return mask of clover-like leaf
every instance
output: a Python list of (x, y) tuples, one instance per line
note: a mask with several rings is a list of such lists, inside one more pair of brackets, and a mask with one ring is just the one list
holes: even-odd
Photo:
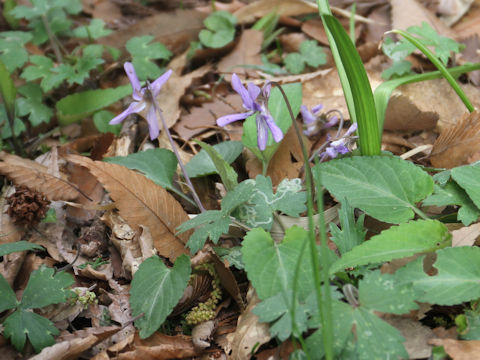
[[(30, 62), (34, 65), (30, 65), (25, 68), (21, 75), (22, 78), (28, 81), (30, 81), (38, 79), (42, 79), (40, 85), (43, 91), (47, 92), (54, 88), (59, 86), (70, 74), (63, 71), (52, 71), (55, 69), (53, 61), (49, 58), (44, 56), (36, 55), (32, 55), (30, 58)], [(68, 65), (63, 64), (64, 66)]]
[(108, 35), (112, 33), (112, 30), (105, 28), (105, 22), (101, 19), (92, 19), (90, 23), (86, 26), (81, 26), (74, 29), (73, 32), (74, 35), (80, 38), (86, 38), (97, 39)]
[(305, 40), (300, 45), (300, 53), (302, 56), (305, 63), (312, 67), (317, 67), (326, 63), (326, 53), (322, 47), (318, 46), (317, 41), (313, 40)]
[(162, 324), (178, 302), (182, 296), (190, 278), (191, 268), (189, 258), (185, 255), (181, 255), (176, 260), (173, 268), (167, 268), (158, 256), (153, 256), (145, 260), (140, 266), (135, 274), (131, 283), (130, 296), (130, 303), (132, 310), (132, 315), (136, 316), (144, 312), (144, 316), (136, 320), (135, 324), (140, 330), (140, 338), (146, 338), (152, 335)]
[(162, 70), (152, 61), (160, 59), (165, 60), (170, 58), (172, 54), (162, 43), (156, 42), (151, 43), (154, 37), (150, 35), (144, 35), (146, 36), (135, 37), (131, 38), (126, 44), (126, 48), (132, 57), (132, 62), (139, 80), (155, 79), (159, 77), (162, 73)]
[(29, 115), (28, 118), (32, 126), (36, 126), (42, 123), (48, 123), (53, 115), (53, 112), (50, 107), (49, 107), (42, 102), (42, 97), (43, 93), (39, 85), (34, 83), (28, 83), (18, 88), (18, 92), (25, 97), (17, 99), (17, 114), (20, 116), (24, 116)]
[(16, 69), (21, 67), (27, 62), (28, 58), (28, 53), (25, 49), (25, 44), (32, 39), (32, 35), (28, 32), (16, 31), (9, 31), (7, 32), (0, 32), (0, 59), (5, 65), (8, 71), (11, 72)]

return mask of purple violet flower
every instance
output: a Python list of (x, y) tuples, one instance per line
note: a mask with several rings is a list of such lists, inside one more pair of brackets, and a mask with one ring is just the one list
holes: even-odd
[[(113, 125), (118, 124), (124, 120), (128, 116), (134, 113), (143, 113), (142, 116), (147, 120), (149, 128), (150, 139), (152, 140), (158, 137), (160, 131), (156, 112), (158, 108), (156, 104), (154, 103), (162, 87), (171, 75), (173, 70), (169, 70), (162, 75), (152, 83), (147, 82), (146, 86), (142, 88), (139, 81), (132, 63), (126, 61), (124, 68), (133, 88), (132, 97), (134, 101), (129, 105), (127, 109), (110, 121), (109, 124)], [(146, 111), (146, 116), (143, 115)]]
[(242, 97), (243, 106), (248, 112), (228, 115), (223, 116), (217, 119), (217, 124), (222, 127), (239, 120), (243, 120), (256, 113), (257, 135), (257, 140), (258, 146), (261, 151), (265, 150), (268, 140), (268, 129), (272, 134), (274, 141), (278, 143), (283, 139), (283, 134), (281, 130), (276, 124), (273, 118), (268, 111), (267, 104), (270, 93), (270, 84), (268, 83), (261, 88), (252, 83), (248, 83), (247, 88), (243, 86), (238, 76), (234, 73), (232, 76), (232, 88)]
[(340, 154), (345, 154), (350, 151), (347, 145), (350, 141), (350, 135), (357, 130), (357, 123), (353, 123), (349, 128), (345, 134), (339, 139), (331, 142), (324, 152), (322, 153), (323, 157), (328, 156), (331, 158), (336, 158)]

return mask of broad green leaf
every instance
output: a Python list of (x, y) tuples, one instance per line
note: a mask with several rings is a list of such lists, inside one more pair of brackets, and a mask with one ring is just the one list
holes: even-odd
[(132, 92), (131, 85), (124, 85), (116, 88), (91, 90), (81, 92), (66, 96), (56, 103), (57, 115), (61, 126), (65, 126), (78, 121), (110, 105), (126, 96)]
[(4, 103), (6, 112), (10, 122), (12, 120), (15, 118), (15, 108), (16, 92), (17, 90), (11, 77), (7, 69), (2, 61), (0, 59), (0, 99), (2, 99)]
[(23, 66), (27, 62), (28, 58), (28, 53), (25, 49), (24, 45), (32, 39), (32, 35), (28, 32), (16, 31), (9, 31), (7, 32), (0, 32), (0, 59), (5, 65), (5, 66), (10, 74), (14, 70)]
[(108, 35), (112, 33), (112, 30), (105, 28), (105, 22), (101, 19), (95, 19), (97, 18), (91, 20), (90, 24), (87, 26), (82, 26), (78, 27), (73, 30), (73, 34), (77, 37), (82, 38), (86, 38), (97, 39)]
[[(458, 315), (465, 318), (466, 327), (464, 331), (460, 331), (458, 324), (457, 325), (457, 330), (462, 340), (480, 340), (480, 314), (478, 314), (478, 311), (466, 310), (464, 315)], [(457, 318), (456, 321), (457, 324)]]
[(234, 39), (236, 19), (231, 13), (224, 11), (218, 11), (213, 13), (204, 20), (204, 24), (208, 30), (202, 29), (199, 34), (199, 40), (204, 46), (214, 48), (220, 48), (228, 44)]
[(467, 226), (476, 221), (480, 216), (480, 211), (468, 196), (465, 191), (455, 182), (451, 181), (444, 186), (443, 187), (435, 184), (434, 189), (434, 193), (425, 199), (422, 203), (423, 206), (435, 205), (436, 206), (457, 205), (461, 206), (457, 214), (457, 219), (461, 221), (466, 226)]
[(284, 59), (284, 63), (287, 70), (292, 74), (298, 74), (302, 73), (305, 68), (305, 64), (304, 59), (302, 55), (298, 53), (289, 53)]
[(140, 266), (135, 274), (131, 283), (130, 296), (130, 303), (134, 317), (144, 312), (144, 316), (136, 320), (135, 324), (140, 330), (140, 337), (144, 339), (152, 335), (162, 324), (178, 302), (182, 296), (189, 280), (191, 272), (190, 259), (185, 255), (181, 255), (176, 260), (173, 268), (167, 268), (158, 256), (153, 256), (145, 260)]
[(414, 217), (415, 204), (433, 192), (433, 180), (428, 174), (412, 163), (397, 157), (385, 156), (375, 156), (369, 157), (363, 156), (349, 158), (337, 159), (315, 166), (314, 171), (319, 171), (322, 183), (332, 195), (339, 199), (346, 198), (351, 206), (363, 210), (369, 215), (385, 222), (394, 223), (406, 222)]
[(376, 315), (367, 309), (360, 307), (355, 310), (353, 315), (356, 326), (357, 344), (356, 349), (357, 355), (359, 360), (374, 360), (397, 359), (408, 359), (409, 357), (403, 345), (404, 339), (399, 331), (381, 319)]
[(451, 244), (451, 236), (446, 226), (440, 222), (435, 220), (417, 220), (391, 227), (358, 246), (354, 247), (351, 251), (346, 253), (330, 267), (330, 273), (333, 274), (346, 268), (389, 261), (393, 259), (403, 258), (418, 253), (429, 252), (433, 252)]
[[(197, 154), (185, 165), (188, 175), (193, 178), (213, 174), (218, 172), (213, 161), (208, 155), (206, 151), (202, 149), (202, 150)], [(242, 143), (237, 141), (227, 141), (214, 145), (213, 147), (228, 164), (231, 164), (241, 153), (243, 149)]]
[(18, 351), (23, 351), (27, 335), (36, 352), (40, 352), (45, 347), (53, 345), (55, 342), (54, 336), (59, 334), (59, 330), (55, 327), (51, 321), (35, 313), (22, 309), (16, 311), (7, 318), (4, 323), (4, 334), (6, 338), (10, 338), (12, 343)]
[(381, 274), (379, 270), (368, 272), (359, 283), (358, 287), (359, 293), (359, 301), (360, 305), (369, 309), (385, 313), (399, 314), (405, 314), (412, 310), (419, 309), (418, 305), (414, 302), (415, 298), (415, 294), (412, 283), (407, 283), (397, 284), (395, 281), (395, 276), (391, 274)]
[(254, 187), (251, 183), (244, 181), (237, 186), (222, 199), (221, 210), (209, 210), (202, 213), (190, 220), (177, 227), (178, 232), (181, 233), (193, 228), (197, 228), (186, 244), (194, 254), (202, 248), (208, 238), (213, 242), (217, 243), (221, 235), (228, 232), (231, 221), (230, 215), (233, 210), (243, 203), (248, 200), (252, 193)]
[(61, 272), (55, 273), (54, 269), (42, 266), (40, 268), (31, 273), (29, 280), (23, 294), (20, 306), (21, 309), (26, 309), (41, 308), (53, 304), (64, 302), (70, 294), (70, 290), (65, 289), (74, 283), (74, 279), (69, 273)]
[(34, 83), (28, 83), (18, 88), (18, 92), (25, 97), (17, 99), (17, 112), (19, 116), (24, 116), (29, 115), (28, 118), (32, 126), (36, 126), (42, 123), (46, 123), (50, 122), (53, 112), (51, 108), (42, 102), (43, 94), (41, 89), (39, 85)]
[(470, 197), (474, 204), (480, 209), (480, 166), (470, 165), (472, 166), (464, 166), (455, 168), (451, 170), (451, 175), (454, 180), (463, 188)]
[(420, 258), (400, 269), (395, 274), (398, 281), (411, 282), (416, 292), (416, 300), (433, 304), (446, 305), (452, 305), (459, 304), (480, 298), (480, 248), (476, 247), (449, 247), (436, 252), (437, 258), (433, 266), (438, 271), (436, 275), (431, 276), (425, 273), (423, 269), (423, 257)]
[[(295, 269), (296, 265), (299, 260), (302, 247), (307, 240), (308, 236), (306, 229), (294, 226), (286, 230), (284, 240), (280, 243), (275, 243), (268, 232), (262, 229), (258, 228), (253, 229), (247, 233), (242, 243), (242, 256), (249, 279), (256, 290), (260, 299), (264, 300), (285, 291), (292, 289)], [(310, 294), (314, 289), (310, 261), (309, 247), (307, 245), (303, 252), (301, 272), (298, 280), (298, 294), (299, 298), (304, 298)]]
[(300, 53), (304, 60), (304, 62), (310, 66), (315, 68), (326, 63), (326, 53), (322, 47), (318, 46), (317, 41), (313, 40), (305, 40), (300, 45)]
[[(233, 190), (238, 184), (238, 176), (236, 172), (214, 147), (208, 144), (201, 141), (196, 141), (207, 153), (216, 168), (216, 172), (220, 175), (222, 182), (225, 186), (226, 190), (229, 191)], [(240, 142), (238, 148), (244, 149)]]
[[(335, 59), (338, 68), (338, 61), (341, 61), (344, 72), (349, 85), (352, 97), (350, 105), (347, 97), (347, 103), (351, 119), (358, 123), (359, 145), (362, 155), (376, 155), (380, 154), (380, 134), (375, 109), (375, 104), (369, 80), (361, 59), (353, 44), (345, 30), (339, 21), (331, 15), (322, 15), (322, 19), (332, 34), (340, 56)], [(343, 80), (342, 85), (345, 91), (345, 85)]]
[[(245, 120), (243, 128), (242, 142), (247, 147), (260, 159), (264, 158), (268, 160), (272, 158), (279, 146), (279, 144), (275, 143), (270, 133), (269, 134), (266, 150), (262, 153), (258, 148), (257, 141), (257, 135), (256, 116), (253, 115)], [(268, 108), (274, 120), (285, 135), (292, 124), (292, 121), (286, 104), (278, 88), (272, 88), (268, 104)], [(302, 101), (302, 88), (300, 83), (294, 83), (292, 84), (282, 85), (283, 88), (291, 105), (294, 117), (298, 115)]]
[(97, 112), (93, 116), (93, 121), (95, 126), (100, 133), (106, 133), (110, 132), (116, 135), (119, 135), (123, 124), (111, 125), (109, 123), (115, 116), (113, 113), (107, 110), (102, 110)]
[(162, 70), (152, 61), (160, 59), (166, 60), (170, 58), (172, 54), (162, 43), (156, 42), (151, 43), (155, 36), (146, 35), (145, 36), (133, 37), (124, 45), (132, 57), (132, 62), (138, 77), (140, 80), (155, 79), (159, 77), (162, 74)]
[(242, 222), (251, 227), (261, 227), (266, 230), (270, 230), (273, 223), (274, 213), (278, 211), (293, 217), (298, 217), (302, 212), (306, 211), (306, 192), (302, 191), (301, 179), (285, 179), (278, 185), (276, 193), (274, 195), (271, 179), (262, 175), (258, 175), (255, 180), (250, 179), (245, 181), (255, 185), (253, 192), (247, 202), (238, 208), (234, 215), (238, 219)]
[(15, 252), (37, 250), (43, 251), (44, 249), (42, 246), (28, 242), (29, 241), (16, 241), (18, 242), (0, 244), (0, 256), (2, 256)]
[(361, 244), (365, 239), (366, 231), (363, 226), (365, 214), (360, 215), (357, 221), (355, 221), (354, 208), (350, 206), (347, 200), (343, 199), (341, 202), (342, 206), (338, 213), (341, 226), (341, 231), (337, 225), (332, 222), (330, 224), (331, 239), (336, 245), (341, 254), (343, 254), (349, 251), (354, 247)]
[(172, 182), (177, 166), (177, 160), (174, 154), (170, 150), (157, 148), (134, 153), (124, 157), (115, 157), (105, 158), (104, 161), (124, 166), (128, 168), (140, 171), (148, 178), (157, 184), (167, 189), (172, 189)]
[[(40, 85), (43, 91), (47, 92), (54, 88), (58, 86), (68, 77), (68, 73), (64, 72), (52, 71), (55, 69), (53, 61), (49, 58), (44, 56), (36, 55), (32, 55), (30, 58), (30, 62), (34, 65), (27, 66), (22, 73), (20, 77), (28, 81), (32, 81), (38, 79), (42, 79)], [(63, 64), (65, 68), (68, 65)]]
[(15, 293), (10, 286), (4, 277), (0, 273), (0, 313), (4, 312), (6, 310), (15, 308), (18, 304), (17, 299)]

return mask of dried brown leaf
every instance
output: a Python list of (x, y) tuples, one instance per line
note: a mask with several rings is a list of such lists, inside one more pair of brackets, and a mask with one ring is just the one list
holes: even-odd
[(88, 335), (87, 337), (81, 338), (76, 338), (58, 343), (49, 347), (44, 348), (39, 354), (30, 358), (34, 360), (49, 360), (53, 359), (64, 360), (76, 359), (81, 353), (93, 346), (98, 342), (98, 338), (94, 335)]
[(123, 166), (91, 160), (85, 157), (70, 155), (67, 159), (90, 170), (105, 187), (116, 204), (121, 216), (138, 232), (140, 225), (147, 226), (152, 233), (155, 247), (161, 255), (167, 257), (173, 261), (180, 255), (188, 252), (184, 246), (190, 235), (190, 231), (176, 236), (176, 228), (189, 219), (186, 213), (178, 202), (164, 189), (142, 175)]
[(295, 16), (318, 12), (316, 5), (307, 1), (299, 0), (262, 0), (258, 1), (255, 1), (235, 12), (234, 14), (240, 24), (252, 22), (257, 18), (262, 17), (274, 11), (280, 15), (291, 16)]
[(448, 355), (454, 360), (469, 360), (478, 359), (478, 355), (480, 354), (480, 340), (464, 341), (452, 339), (433, 339), (428, 342), (432, 345), (437, 346), (443, 346)]
[(3, 160), (0, 164), (0, 173), (7, 176), (17, 185), (22, 185), (42, 193), (50, 200), (74, 200), (79, 194), (78, 190), (67, 180), (66, 176), (57, 177), (48, 173), (48, 168), (31, 160), (22, 158), (17, 156), (1, 152), (0, 159)]
[(480, 35), (480, 3), (477, 1), (475, 1), (468, 12), (453, 28), (457, 35), (457, 38), (460, 39), (468, 37), (474, 35)]
[(475, 112), (466, 114), (454, 125), (443, 130), (438, 138), (433, 145), (430, 159), (433, 166), (440, 167), (450, 168), (471, 163), (479, 159), (480, 153), (480, 112), (476, 111)]
[(247, 300), (248, 304), (246, 309), (238, 319), (238, 323), (235, 332), (227, 335), (229, 345), (226, 350), (232, 360), (243, 360), (250, 359), (254, 348), (258, 350), (262, 344), (267, 343), (271, 338), (268, 324), (259, 322), (258, 316), (253, 313), (253, 309), (260, 301), (253, 288), (250, 288), (247, 295)]
[(467, 227), (463, 227), (457, 230), (451, 231), (452, 237), (452, 247), (465, 246), (472, 246), (476, 241), (476, 240), (480, 238), (480, 223), (476, 223)]
[[(262, 42), (263, 42), (263, 32), (257, 30), (249, 29), (243, 32), (234, 49), (218, 63), (217, 67), (220, 72), (227, 73), (235, 72), (240, 76), (247, 76), (251, 77), (256, 75), (256, 70), (248, 69), (241, 65), (262, 65), (263, 63), (260, 55)], [(227, 76), (227, 81), (230, 81), (231, 76)]]

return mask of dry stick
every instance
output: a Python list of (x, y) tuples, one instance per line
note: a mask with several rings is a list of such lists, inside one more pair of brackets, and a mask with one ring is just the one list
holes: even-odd
[(179, 153), (177, 149), (168, 127), (162, 113), (161, 109), (157, 105), (155, 99), (153, 99), (152, 103), (156, 111), (159, 115), (161, 119), (163, 128), (168, 138), (173, 151), (176, 157), (177, 157), (178, 163), (182, 172), (186, 182), (192, 194), (194, 200), (197, 206), (201, 212), (205, 212), (205, 209), (202, 204), (191, 182)]

